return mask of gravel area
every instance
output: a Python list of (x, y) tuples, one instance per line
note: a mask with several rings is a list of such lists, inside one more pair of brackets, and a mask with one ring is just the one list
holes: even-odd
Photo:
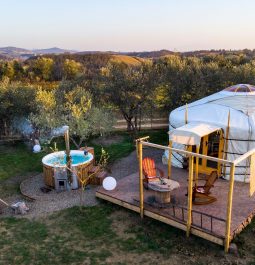
[[(5, 201), (10, 204), (14, 203), (18, 201), (25, 201), (30, 210), (25, 217), (30, 218), (35, 218), (48, 215), (49, 214), (56, 211), (75, 206), (80, 205), (81, 189), (61, 192), (57, 193), (54, 189), (47, 193), (43, 193), (40, 188), (45, 186), (44, 183), (42, 174), (31, 176), (22, 181), (21, 185), (21, 189), (22, 193), (27, 195), (35, 199), (34, 201), (29, 200), (20, 194), (15, 194), (15, 195), (4, 198)], [(117, 181), (124, 177), (134, 173), (138, 171), (137, 155), (135, 150), (130, 155), (115, 162), (111, 167), (111, 176), (115, 177)], [(83, 194), (83, 206), (91, 206), (95, 205), (99, 203), (95, 196), (95, 193), (98, 186), (88, 185), (85, 190)], [(154, 158), (157, 163), (161, 161), (163, 153), (163, 151), (151, 148), (143, 148), (143, 157), (149, 156)], [(7, 216), (14, 215), (13, 211), (8, 208), (4, 208), (1, 216)], [(11, 182), (11, 179), (7, 180)]]
[[(122, 178), (132, 174), (138, 171), (138, 162), (137, 155), (136, 151), (133, 151), (130, 155), (117, 161), (112, 165), (111, 170), (111, 175), (118, 180)], [(155, 161), (156, 163), (160, 163), (162, 160), (163, 151), (161, 150), (149, 147), (144, 147), (143, 150), (143, 157), (152, 157)]]
[(28, 215), (36, 216), (40, 215), (44, 215), (49, 213), (82, 204), (84, 206), (92, 206), (97, 204), (98, 202), (95, 197), (95, 191), (98, 187), (96, 186), (89, 185), (83, 193), (82, 202), (81, 201), (81, 189), (68, 191), (56, 192), (54, 189), (47, 193), (43, 193), (40, 188), (45, 186), (43, 180), (42, 174), (29, 178), (22, 182), (21, 187), (21, 192), (35, 199), (35, 201), (27, 203), (30, 210)]
[[(24, 198), (22, 195), (18, 195), (5, 198), (5, 201), (10, 204), (14, 203), (20, 200), (25, 201), (30, 210), (25, 216), (31, 218), (48, 215), (50, 213), (74, 206), (80, 205), (81, 189), (61, 192), (57, 193), (54, 189), (47, 193), (43, 193), (40, 188), (45, 186), (43, 180), (42, 173), (33, 177), (28, 178), (21, 183), (21, 192), (35, 199), (34, 201), (29, 200)], [(92, 206), (98, 204), (98, 201), (95, 196), (95, 191), (97, 188), (97, 186), (88, 185), (85, 190), (83, 194), (83, 198), (82, 203), (83, 206)], [(12, 215), (14, 214), (11, 209), (5, 208), (2, 215)]]

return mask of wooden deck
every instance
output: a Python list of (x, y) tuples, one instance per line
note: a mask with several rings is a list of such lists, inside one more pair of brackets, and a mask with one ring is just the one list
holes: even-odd
[[(211, 195), (217, 197), (217, 201), (211, 204), (205, 205), (192, 205), (192, 222), (191, 233), (221, 245), (224, 244), (226, 222), (228, 190), (229, 182), (219, 178), (211, 190)], [(158, 220), (178, 228), (186, 231), (187, 213), (187, 196), (184, 195), (187, 193), (188, 177), (188, 171), (172, 167), (172, 178), (180, 183), (180, 188), (171, 192), (171, 203), (163, 206), (155, 203), (153, 191), (148, 190), (144, 190), (144, 215)], [(231, 228), (231, 241), (250, 222), (255, 213), (255, 196), (249, 197), (249, 184), (235, 182), (234, 188), (233, 205)], [(111, 202), (132, 210), (136, 212), (140, 212), (139, 203), (139, 176), (137, 172), (118, 181), (115, 191), (107, 191), (100, 187), (96, 193), (97, 197)], [(165, 176), (167, 169), (163, 165), (158, 166), (165, 171)], [(199, 180), (199, 184), (203, 184), (205, 180)]]

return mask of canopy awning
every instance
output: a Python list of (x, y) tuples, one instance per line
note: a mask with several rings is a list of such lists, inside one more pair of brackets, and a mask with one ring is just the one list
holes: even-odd
[(203, 136), (208, 135), (216, 131), (222, 130), (221, 129), (221, 128), (217, 126), (212, 125), (203, 123), (189, 123), (185, 125), (175, 129), (174, 130), (169, 132), (169, 140), (173, 141), (173, 142), (182, 144), (187, 145), (200, 145), (201, 139)]

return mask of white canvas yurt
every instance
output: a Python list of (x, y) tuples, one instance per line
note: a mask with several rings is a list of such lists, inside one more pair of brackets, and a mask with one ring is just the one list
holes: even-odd
[[(207, 155), (226, 159), (231, 161), (255, 147), (255, 86), (244, 84), (239, 84), (227, 88), (219, 92), (194, 102), (186, 106), (182, 106), (172, 111), (169, 117), (169, 138), (173, 143), (174, 148), (189, 150), (194, 152), (199, 150), (199, 153)], [(213, 170), (218, 170), (218, 174), (227, 179), (229, 178), (229, 167), (224, 168), (215, 162), (199, 159), (199, 172), (204, 173), (209, 173)], [(236, 167), (235, 180), (238, 181), (249, 182), (249, 161), (245, 161)], [(185, 167), (185, 161), (187, 161), (184, 156), (173, 152), (172, 155), (172, 165), (179, 167)], [(163, 161), (167, 162), (168, 152), (164, 152)]]

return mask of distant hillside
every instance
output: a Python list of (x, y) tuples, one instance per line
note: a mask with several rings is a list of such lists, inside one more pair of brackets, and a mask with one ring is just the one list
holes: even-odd
[(0, 54), (0, 60), (8, 60), (8, 57), (5, 56)]
[[(138, 63), (142, 59), (157, 59), (161, 57), (173, 55), (178, 55), (186, 57), (194, 56), (197, 57), (204, 57), (220, 55), (237, 55), (242, 53), (249, 57), (255, 57), (255, 50), (250, 50), (246, 49), (242, 50), (204, 50), (181, 52), (176, 52), (168, 50), (150, 51), (136, 52), (132, 52), (96, 51), (82, 51), (80, 52), (72, 50), (63, 49), (56, 47), (45, 49), (36, 49), (32, 50), (9, 46), (0, 48), (0, 55), (2, 59), (18, 59), (25, 60), (35, 56), (46, 55), (74, 55), (75, 53), (76, 58), (80, 56), (90, 56), (98, 58), (96, 55), (103, 56), (110, 56), (113, 60), (118, 61), (122, 61), (127, 63), (134, 64)], [(90, 57), (86, 57), (86, 61), (87, 59)]]
[(36, 54), (56, 54), (71, 53), (75, 53), (78, 51), (70, 50), (63, 49), (56, 47), (52, 47), (54, 48), (42, 49), (36, 49), (32, 51)]
[[(106, 52), (98, 51), (82, 51), (80, 52), (72, 50), (63, 49), (56, 47), (45, 49), (34, 49), (32, 50), (14, 47), (4, 47), (0, 48), (0, 54), (12, 59), (27, 59), (34, 56), (49, 54), (73, 54), (75, 53), (81, 55), (105, 54), (117, 55), (122, 56), (127, 56), (143, 58), (159, 58), (159, 57), (168, 55), (175, 54), (174, 52), (167, 50), (154, 51), (136, 52), (116, 52), (110, 51)], [(127, 57), (121, 57), (123, 58), (119, 57), (119, 60), (122, 60), (123, 60), (127, 62)], [(135, 58), (133, 61), (129, 60), (129, 63), (135, 63)]]
[(121, 63), (119, 62), (121, 62), (131, 65), (136, 65), (140, 64), (143, 60), (140, 58), (124, 55), (110, 55), (113, 57), (109, 60), (112, 61)]
[(29, 50), (21, 48), (14, 47), (10, 46), (6, 47), (4, 47), (0, 48), (0, 52), (3, 53), (25, 53), (29, 51)]
[(8, 46), (9, 47), (4, 47), (0, 48), (0, 55), (2, 55), (10, 59), (27, 59), (34, 56), (46, 54), (58, 54), (69, 53), (73, 53), (76, 51), (62, 49), (55, 47), (46, 49), (42, 49), (30, 50), (16, 47)]
[(132, 52), (122, 53), (120, 54), (125, 54), (125, 55), (138, 57), (143, 58), (158, 58), (163, 56), (175, 54), (175, 52), (167, 50), (161, 50), (159, 51), (152, 51), (136, 52)]
[[(122, 62), (127, 64), (134, 65), (140, 64), (141, 62), (145, 60), (145, 59), (126, 55), (122, 55), (106, 53), (102, 53), (98, 52), (100, 53), (83, 53), (85, 54), (80, 53), (66, 54), (67, 53), (61, 54), (48, 54), (42, 55), (45, 57), (52, 58), (56, 64), (63, 64), (63, 62), (67, 59), (71, 59), (76, 61), (89, 68), (100, 68), (104, 66), (110, 61), (118, 62)], [(33, 60), (39, 57), (40, 56), (35, 56), (30, 58), (26, 61), (29, 63), (29, 61)]]
[(26, 49), (14, 47), (8, 46), (9, 47), (4, 47), (0, 48), (0, 55), (2, 55), (8, 58), (13, 59), (18, 59), (27, 58), (34, 55), (35, 54), (31, 51)]

